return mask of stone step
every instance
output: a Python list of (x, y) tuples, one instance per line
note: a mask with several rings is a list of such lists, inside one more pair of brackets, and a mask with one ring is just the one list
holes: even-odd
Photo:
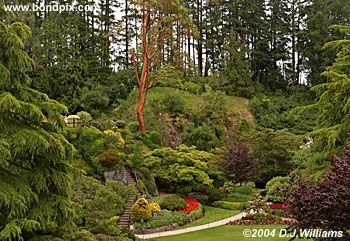
[[(128, 199), (122, 215), (121, 215), (117, 225), (123, 228), (129, 229), (130, 219), (131, 208), (134, 203), (134, 202), (136, 199), (136, 195), (130, 195)], [(135, 187), (137, 186), (137, 183), (135, 178), (134, 175), (130, 169), (125, 169), (124, 175), (125, 179), (129, 186), (130, 185), (131, 185)]]
[(119, 220), (119, 222), (128, 222), (129, 221), (129, 217), (121, 217)]

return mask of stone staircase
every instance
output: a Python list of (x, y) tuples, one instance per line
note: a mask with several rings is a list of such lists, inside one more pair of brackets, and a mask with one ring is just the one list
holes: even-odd
[[(130, 195), (127, 202), (126, 206), (123, 213), (120, 217), (118, 222), (118, 226), (125, 229), (129, 229), (131, 220), (130, 219), (131, 208), (134, 203), (135, 199), (136, 199), (136, 195)], [(131, 185), (135, 187), (136, 189), (136, 181), (130, 169), (125, 169), (125, 178), (128, 185)]]

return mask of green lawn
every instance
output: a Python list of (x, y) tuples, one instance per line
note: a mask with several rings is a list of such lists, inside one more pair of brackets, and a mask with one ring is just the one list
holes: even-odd
[[(286, 237), (280, 237), (279, 235), (280, 229), (286, 227), (281, 225), (250, 225), (244, 226), (246, 225), (239, 226), (227, 225), (222, 226), (189, 233), (179, 235), (164, 237), (157, 238), (155, 239), (151, 239), (151, 241), (253, 241), (257, 240), (276, 241), (287, 241), (290, 239)], [(243, 235), (243, 231), (246, 229), (265, 229), (263, 230), (269, 229), (270, 231), (275, 229), (276, 233), (275, 237), (265, 237), (257, 238), (259, 237), (253, 238), (245, 238)], [(299, 238), (294, 240), (300, 240)]]
[(240, 211), (238, 210), (230, 210), (213, 207), (208, 206), (204, 206), (205, 210), (205, 216), (193, 222), (183, 226), (182, 226), (177, 229), (181, 229), (206, 224), (217, 221), (227, 218), (231, 217), (240, 213)]

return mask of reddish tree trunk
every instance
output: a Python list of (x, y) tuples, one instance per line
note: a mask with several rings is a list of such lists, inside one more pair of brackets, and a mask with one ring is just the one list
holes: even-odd
[[(149, 78), (149, 72), (161, 64), (162, 56), (162, 49), (164, 45), (171, 37), (172, 24), (166, 24), (162, 19), (162, 15), (160, 12), (156, 13), (152, 12), (148, 1), (145, 0), (137, 4), (140, 6), (142, 14), (142, 21), (140, 37), (141, 41), (142, 61), (141, 73), (140, 74), (134, 50), (132, 56), (133, 65), (139, 91), (137, 107), (137, 117), (139, 125), (139, 131), (144, 133), (145, 129), (143, 115), (143, 111), (147, 98), (148, 91), (156, 81), (158, 79), (163, 76), (166, 72), (160, 73), (157, 75)], [(152, 20), (150, 25), (151, 18)]]
[(139, 128), (140, 132), (144, 132), (145, 130), (144, 122), (143, 117), (143, 113), (142, 115), (143, 109), (144, 108), (139, 108), (138, 106), (137, 113), (137, 117), (139, 125)]

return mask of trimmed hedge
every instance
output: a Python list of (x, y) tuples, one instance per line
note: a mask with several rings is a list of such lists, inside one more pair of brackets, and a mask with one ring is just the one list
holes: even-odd
[(225, 209), (236, 210), (240, 210), (244, 209), (249, 205), (245, 202), (235, 202), (221, 201), (217, 201), (212, 203), (212, 206)]
[(224, 197), (220, 199), (221, 201), (236, 202), (247, 202), (252, 199), (252, 196), (251, 195), (247, 195), (238, 193), (231, 193), (233, 194), (228, 194)]

